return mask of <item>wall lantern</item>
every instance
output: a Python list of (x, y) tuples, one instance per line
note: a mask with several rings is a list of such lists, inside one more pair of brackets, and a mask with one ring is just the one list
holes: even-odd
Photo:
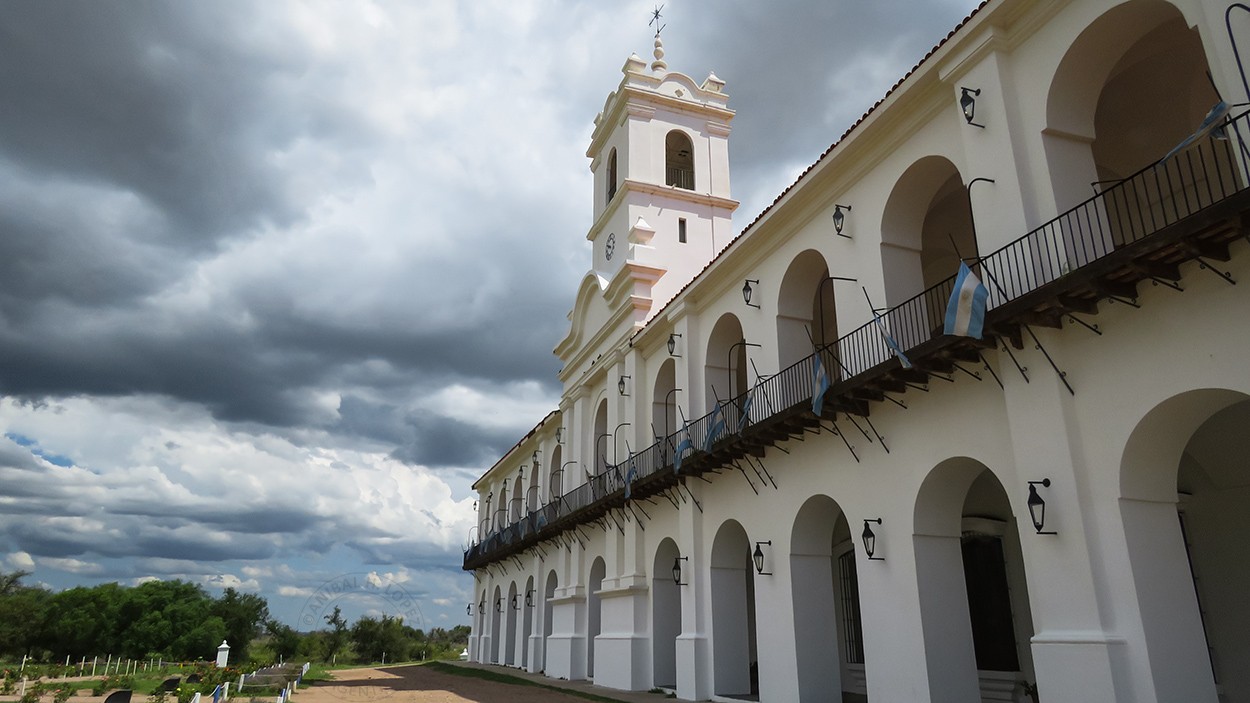
[(755, 549), (752, 557), (754, 562), (755, 568), (758, 574), (763, 575), (773, 575), (772, 572), (764, 572), (765, 557), (761, 545), (767, 545), (771, 548), (772, 545), (771, 540), (762, 542), (755, 542)]
[(874, 556), (875, 550), (876, 534), (871, 530), (870, 523), (882, 524), (882, 518), (874, 519), (863, 519), (864, 528), (861, 536), (863, 543), (866, 556), (868, 560), (884, 560), (884, 558)]
[(503, 598), (502, 596), (497, 599), (495, 606), (495, 612), (502, 612), (503, 608)]
[(753, 291), (751, 284), (753, 283), (757, 285), (759, 284), (759, 279), (746, 279), (742, 291), (745, 304), (751, 307), (760, 308), (760, 305), (751, 303)]
[(564, 428), (561, 426), (556, 429), (556, 440), (558, 444), (563, 444)]
[(682, 334), (674, 333), (670, 333), (667, 343), (667, 349), (670, 356), (679, 357), (675, 354), (676, 344), (676, 339), (682, 337)]
[(619, 394), (622, 396), (627, 396), (626, 389), (626, 379), (631, 379), (632, 377), (628, 375), (622, 375), (619, 380), (617, 385)]
[(682, 583), (682, 574), (681, 561), (688, 561), (688, 557), (682, 556), (678, 557), (675, 557), (672, 569), (672, 574), (674, 583), (679, 586), (690, 585), (687, 583)]
[(1057, 531), (1044, 531), (1045, 519), (1045, 501), (1038, 493), (1036, 487), (1039, 484), (1045, 488), (1049, 488), (1051, 483), (1049, 478), (1045, 478), (1040, 481), (1028, 481), (1029, 489), (1029, 495), (1027, 499), (1027, 506), (1034, 526), (1037, 534), (1042, 535), (1056, 535)]
[(961, 96), (959, 102), (961, 109), (966, 120), (969, 125), (984, 128), (986, 125), (974, 123), (975, 107), (975, 97), (980, 95), (981, 91), (979, 88), (973, 89), (961, 87)]
[(510, 603), (511, 609), (516, 610), (520, 610), (520, 605), (518, 599), (518, 594), (513, 594), (510, 598)]
[(466, 607), (466, 614), (471, 616), (473, 613), (473, 605), (472, 603), (468, 603)]
[(526, 591), (524, 602), (526, 607), (533, 608), (535, 604), (534, 599), (534, 589), (530, 589)]
[(485, 602), (484, 598), (479, 602), (478, 606), (478, 610), (479, 614), (483, 612), (485, 609)]
[(532, 454), (532, 461), (535, 466), (537, 466), (539, 461), (539, 450), (535, 449)]
[(835, 209), (832, 218), (836, 235), (845, 238), (852, 239), (849, 235), (842, 234), (845, 222), (845, 216), (844, 211), (849, 212), (853, 209), (848, 205), (835, 204)]

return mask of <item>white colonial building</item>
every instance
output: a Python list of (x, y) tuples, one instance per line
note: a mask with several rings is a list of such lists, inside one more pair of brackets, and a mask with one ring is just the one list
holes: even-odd
[[(1216, 104), (1250, 101), (1234, 38), (1250, 38), (1250, 9), (1209, 0), (990, 0), (964, 22), (744, 230), (732, 233), (728, 146), (733, 116), (723, 81), (668, 71), (659, 42), (653, 63), (631, 56), (599, 115), (587, 154), (594, 174), (593, 262), (577, 293), (568, 334), (556, 347), (564, 390), (560, 406), (480, 478), (479, 527), (463, 558), (475, 577), (470, 658), (628, 690), (669, 689), (686, 700), (843, 701), (1246, 702), (1250, 700), (1250, 368), (1250, 121), (1237, 106), (1178, 151)], [(983, 339), (945, 334), (943, 322), (961, 257), (989, 289)]]

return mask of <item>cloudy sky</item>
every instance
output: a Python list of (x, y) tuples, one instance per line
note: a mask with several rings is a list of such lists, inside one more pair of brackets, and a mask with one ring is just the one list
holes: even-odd
[[(10, 0), (0, 4), (0, 570), (24, 569), (52, 589), (108, 581), (183, 578), (215, 590), (230, 585), (267, 596), (274, 614), (295, 625), (309, 595), (342, 573), (373, 573), (401, 584), (418, 601), (427, 627), (463, 623), (472, 579), (458, 567), (473, 518), (470, 482), (558, 403), (554, 344), (563, 336), (577, 283), (590, 264), (591, 180), (585, 155), (594, 119), (631, 51), (651, 59), (650, 2), (477, 1), (61, 2)], [(739, 231), (970, 10), (975, 0), (670, 1), (663, 10), (668, 65), (699, 80), (715, 70), (737, 110), (730, 152)]]

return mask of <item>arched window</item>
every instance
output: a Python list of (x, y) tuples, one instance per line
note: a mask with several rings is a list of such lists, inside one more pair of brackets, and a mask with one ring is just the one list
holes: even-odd
[(667, 134), (665, 142), (666, 150), (666, 185), (673, 186), (693, 191), (695, 187), (693, 154), (693, 147), (690, 138), (684, 133), (678, 130), (673, 130)]
[(607, 161), (606, 182), (606, 195), (605, 206), (612, 201), (617, 190), (617, 154), (614, 147), (610, 153)]

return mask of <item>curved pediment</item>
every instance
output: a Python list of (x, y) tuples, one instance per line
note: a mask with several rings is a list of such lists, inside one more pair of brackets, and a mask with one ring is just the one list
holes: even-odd
[(555, 354), (563, 361), (567, 361), (569, 353), (581, 347), (585, 339), (599, 330), (609, 317), (609, 312), (605, 294), (609, 284), (608, 279), (598, 272), (592, 270), (585, 275), (579, 285), (574, 305), (568, 316), (571, 324), (569, 332), (554, 349)]

